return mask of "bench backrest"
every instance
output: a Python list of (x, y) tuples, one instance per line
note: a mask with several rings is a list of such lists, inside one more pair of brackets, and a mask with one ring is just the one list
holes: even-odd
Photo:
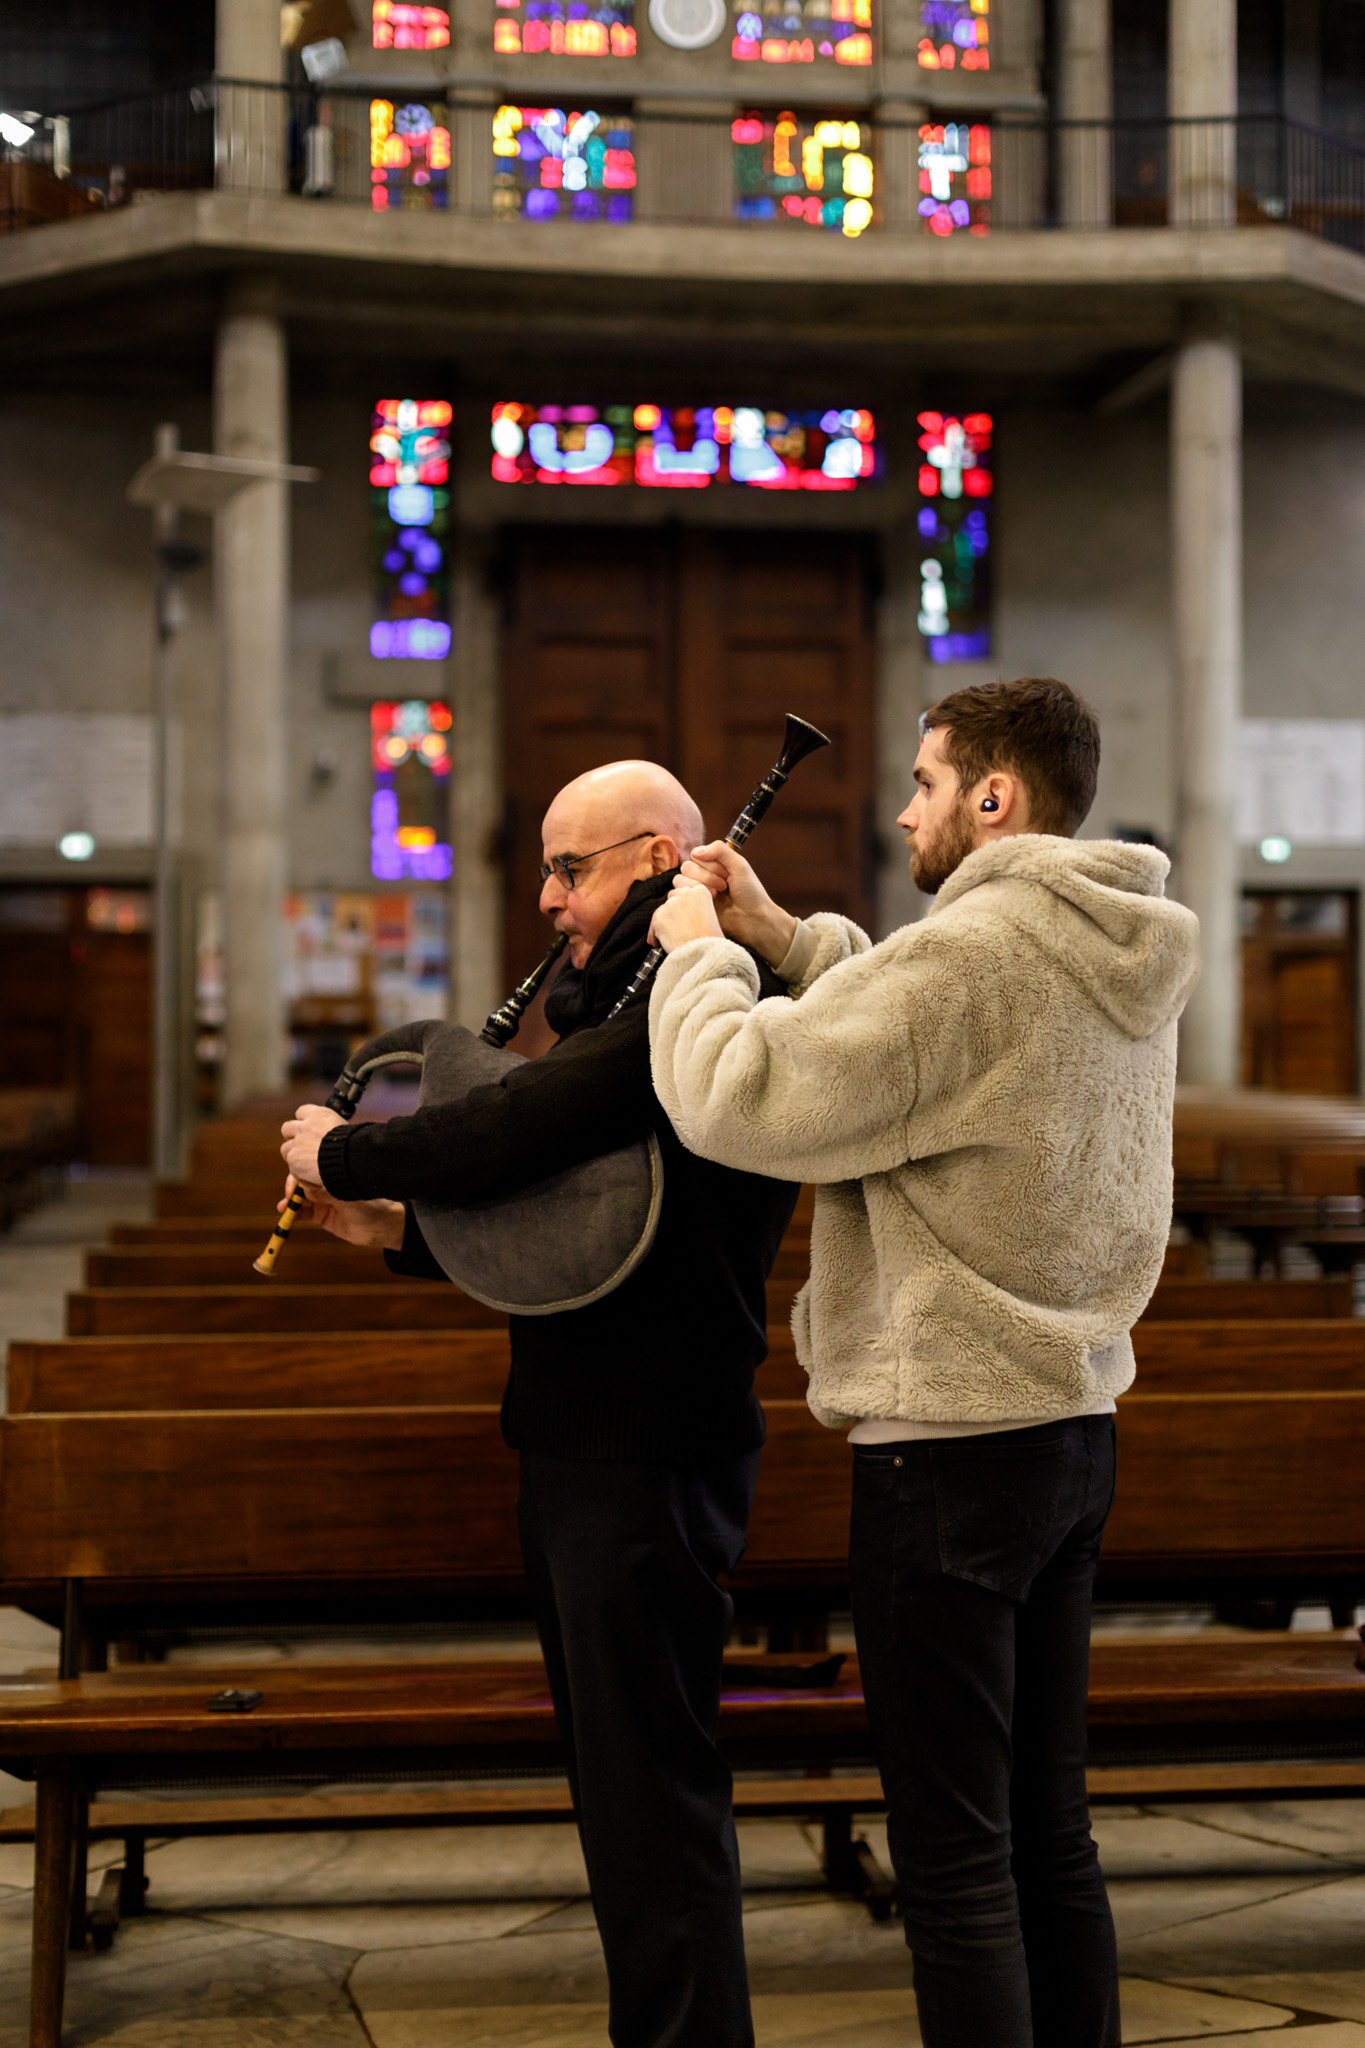
[[(514, 1513), (515, 1460), (502, 1446), (494, 1407), (19, 1416), (0, 1419), (0, 1579), (42, 1580), (75, 1577), (172, 1582), (177, 1578), (454, 1577), (479, 1590), (520, 1580)], [(1365, 1458), (1365, 1394), (1128, 1396), (1122, 1407), (1119, 1489), (1104, 1549), (1108, 1566), (1210, 1560), (1230, 1571), (1262, 1572), (1267, 1561), (1313, 1561), (1359, 1573), (1365, 1545), (1365, 1492), (1356, 1481)], [(819, 1429), (799, 1403), (775, 1402), (768, 1409), (769, 1428), (742, 1579), (756, 1585), (838, 1584), (845, 1570), (851, 1455), (840, 1434)]]
[(415, 1330), (503, 1327), (505, 1318), (451, 1286), (421, 1281), (375, 1286), (363, 1283), (299, 1285), (256, 1278), (253, 1284), (239, 1286), (81, 1290), (67, 1296), (67, 1331), (69, 1335), (189, 1334), (206, 1332), (313, 1333), (318, 1331), (383, 1330), (399, 1333)]
[(1365, 1390), (1365, 1319), (1342, 1317), (1333, 1319), (1207, 1322), (1141, 1321), (1133, 1332), (1137, 1370), (1136, 1393)]
[[(386, 1407), (495, 1404), (500, 1402), (509, 1369), (509, 1345), (505, 1329), (407, 1332), (398, 1340), (389, 1333), (350, 1331), (291, 1336), (273, 1334), (79, 1338), (17, 1341), (9, 1347), (8, 1404), (10, 1414), (336, 1407)], [(795, 1361), (790, 1330), (778, 1328), (770, 1333), (770, 1356), (757, 1377), (763, 1398), (804, 1400), (805, 1376)]]
[[(86, 1288), (203, 1286), (217, 1287), (251, 1283), (253, 1261), (266, 1241), (260, 1231), (255, 1247), (219, 1243), (89, 1250), (84, 1258)], [(381, 1256), (370, 1250), (333, 1241), (318, 1242), (317, 1232), (291, 1240), (280, 1255), (279, 1279), (293, 1285), (323, 1284), (390, 1285), (394, 1277)]]
[[(404, 1332), (345, 1331), (274, 1334), (102, 1337), (15, 1341), (9, 1351), (8, 1408), (11, 1413), (496, 1404), (501, 1398), (509, 1363), (508, 1338), (503, 1329)], [(1365, 1319), (1269, 1323), (1141, 1323), (1134, 1332), (1139, 1394), (1195, 1392), (1365, 1391)], [(796, 1362), (790, 1327), (774, 1324), (769, 1331), (769, 1357), (757, 1376), (762, 1399), (805, 1401), (805, 1374)]]
[(1229, 1280), (1162, 1279), (1144, 1313), (1144, 1320), (1213, 1321), (1350, 1317), (1353, 1312), (1352, 1286), (1349, 1276), (1317, 1279)]

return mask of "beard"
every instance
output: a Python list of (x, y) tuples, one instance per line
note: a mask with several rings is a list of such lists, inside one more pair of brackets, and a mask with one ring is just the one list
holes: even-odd
[(953, 810), (944, 820), (931, 840), (917, 839), (911, 853), (911, 877), (917, 888), (926, 894), (935, 894), (976, 847), (966, 800), (960, 798)]

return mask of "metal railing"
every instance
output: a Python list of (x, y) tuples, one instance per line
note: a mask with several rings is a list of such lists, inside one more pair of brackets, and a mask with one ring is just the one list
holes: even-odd
[(716, 224), (737, 220), (755, 232), (813, 225), (844, 234), (952, 236), (1022, 231), (1287, 225), (1365, 254), (1365, 149), (1278, 116), (1245, 116), (1227, 120), (1066, 122), (958, 117), (920, 126), (855, 112), (832, 118), (801, 112), (782, 122), (779, 112), (633, 116), (627, 103), (560, 120), (541, 106), (538, 138), (493, 101), (441, 103), (433, 88), (381, 98), (377, 91), (264, 85), (211, 78), (86, 109), (43, 123), (29, 146), (0, 159), (0, 232), (126, 205), (158, 193), (213, 189), (298, 196), (319, 202), (502, 219)]

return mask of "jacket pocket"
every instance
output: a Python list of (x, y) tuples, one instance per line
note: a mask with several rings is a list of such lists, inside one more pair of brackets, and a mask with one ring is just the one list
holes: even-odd
[(1075, 1519), (1073, 1496), (1088, 1480), (1089, 1456), (1070, 1433), (998, 1444), (989, 1435), (930, 1447), (940, 1569), (945, 1573), (1017, 1599), (1025, 1599), (1033, 1578), (1058, 1548)]

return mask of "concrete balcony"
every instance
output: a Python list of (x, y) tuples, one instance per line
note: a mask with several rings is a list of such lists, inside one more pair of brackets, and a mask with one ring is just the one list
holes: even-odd
[(878, 350), (927, 359), (1009, 346), (1016, 368), (1083, 369), (1102, 338), (1106, 355), (1163, 346), (1191, 297), (1222, 299), (1244, 324), (1250, 360), (1292, 359), (1297, 373), (1365, 389), (1365, 151), (1282, 119), (1051, 123), (1012, 114), (919, 120), (891, 104), (843, 115), (719, 104), (703, 112), (606, 102), (595, 111), (512, 108), (465, 89), (312, 91), (218, 80), (68, 116), (61, 179), (41, 164), (41, 131), (23, 164), (0, 165), (0, 273), (10, 350), (33, 346), (76, 299), (174, 284), (192, 306), (195, 283), (244, 268), (275, 274), (290, 319), (379, 341), (399, 329), (413, 346), (522, 346), (559, 336), (572, 351), (625, 328), (637, 343)]

